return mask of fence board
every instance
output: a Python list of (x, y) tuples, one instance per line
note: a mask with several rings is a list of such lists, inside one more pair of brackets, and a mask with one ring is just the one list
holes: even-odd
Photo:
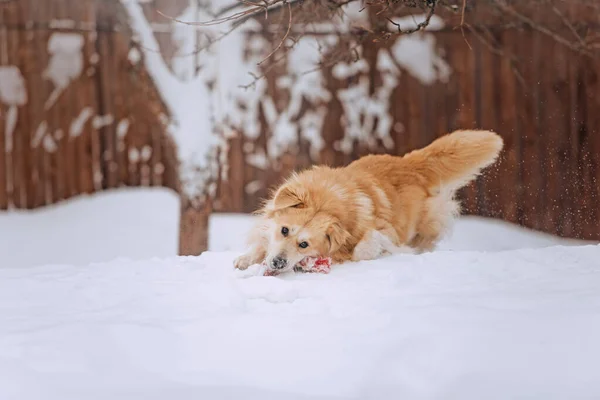
[[(499, 75), (494, 83), (497, 96), (491, 106), (497, 109), (499, 113), (497, 121), (498, 131), (504, 138), (504, 150), (501, 156), (501, 163), (497, 168), (499, 179), (495, 185), (495, 191), (499, 205), (502, 209), (502, 218), (516, 224), (519, 220), (519, 213), (518, 206), (521, 202), (523, 190), (523, 184), (519, 166), (521, 162), (521, 137), (519, 127), (519, 110), (516, 105), (517, 96), (518, 74), (514, 62), (508, 57), (499, 57)], [(501, 41), (502, 47), (509, 53), (513, 53), (520, 38), (519, 34), (514, 31), (502, 32)], [(495, 181), (494, 177), (490, 177), (489, 181)]]
[[(35, 58), (30, 67), (32, 71), (27, 80), (30, 92), (32, 92), (28, 99), (28, 105), (29, 117), (32, 122), (31, 138), (28, 144), (29, 154), (30, 152), (31, 173), (28, 184), (28, 190), (29, 196), (28, 207), (33, 208), (40, 207), (45, 204), (45, 198), (43, 161), (46, 156), (40, 147), (33, 147), (32, 141), (39, 129), (42, 129), (45, 125), (46, 116), (44, 110), (44, 100), (49, 93), (48, 85), (48, 81), (43, 78), (43, 68), (48, 64), (47, 49), (47, 44), (49, 36), (49, 32), (40, 30), (30, 32), (33, 36), (30, 44)], [(29, 5), (32, 11), (32, 19), (36, 21), (40, 14), (44, 14), (47, 10), (47, 3), (36, 4), (35, 0), (30, 0)]]
[[(476, 83), (478, 92), (478, 99), (475, 104), (477, 120), (477, 125), (479, 128), (492, 130), (503, 136), (507, 136), (499, 128), (497, 115), (500, 111), (500, 107), (492, 107), (488, 106), (496, 103), (496, 98), (499, 96), (498, 87), (494, 84), (499, 81), (499, 70), (501, 61), (499, 57), (491, 52), (482, 42), (475, 40), (472, 45), (476, 56), (478, 74)], [(485, 176), (479, 181), (478, 190), (478, 212), (485, 216), (503, 218), (503, 213), (502, 206), (499, 195), (502, 190), (501, 184), (504, 177), (499, 174), (499, 169), (503, 167), (503, 157), (501, 157), (497, 164), (486, 171)]]
[[(475, 102), (476, 78), (473, 73), (475, 65), (475, 52), (471, 50), (463, 37), (459, 35), (454, 35), (451, 39), (454, 48), (454, 52), (449, 57), (455, 70), (455, 75), (458, 85), (457, 89), (456, 108), (457, 118), (452, 130), (459, 129), (469, 129), (476, 128)], [(472, 214), (477, 213), (478, 196), (476, 183), (472, 183), (460, 191), (463, 199), (463, 209), (465, 213)]]
[(410, 133), (408, 104), (406, 100), (407, 93), (406, 92), (408, 78), (405, 74), (401, 74), (398, 80), (399, 83), (392, 93), (392, 99), (391, 103), (394, 104), (391, 111), (391, 116), (395, 121), (394, 125), (395, 137), (394, 135), (395, 147), (395, 154), (401, 155), (410, 151), (410, 142), (409, 137)]
[[(24, 135), (18, 134), (28, 128), (25, 119), (20, 116), (22, 108), (18, 106), (17, 111), (19, 115), (12, 131), (12, 151), (9, 155), (10, 159), (9, 163), (12, 165), (12, 171), (11, 184), (9, 184), (9, 192), (11, 192), (14, 206), (20, 208), (26, 208), (26, 188), (24, 172)], [(9, 30), (7, 36), (7, 45), (9, 65), (16, 65), (22, 72), (24, 65), (20, 48), (20, 35), (19, 31)], [(19, 20), (19, 8), (14, 8), (12, 18)], [(25, 79), (26, 75), (21, 72)]]
[(571, 210), (567, 197), (569, 192), (568, 169), (567, 157), (568, 151), (568, 136), (570, 124), (569, 80), (568, 67), (569, 60), (572, 56), (571, 51), (563, 46), (556, 43), (549, 44), (549, 48), (553, 50), (554, 62), (554, 69), (547, 69), (545, 86), (547, 102), (546, 115), (547, 136), (551, 142), (545, 153), (547, 158), (548, 172), (550, 177), (548, 190), (548, 194), (552, 209), (547, 210), (547, 219), (545, 229), (551, 231), (556, 228), (559, 234), (564, 235), (564, 229)]
[[(5, 210), (8, 208), (9, 200), (9, 194), (7, 191), (7, 184), (8, 186), (7, 175), (10, 170), (9, 160), (7, 159), (6, 138), (7, 135), (5, 131), (6, 123), (6, 114), (9, 108), (0, 102), (0, 210)], [(4, 66), (8, 65), (7, 48), (7, 29), (0, 24), (0, 66)], [(7, 20), (7, 12), (5, 7), (0, 7), (0, 20)]]
[[(86, 70), (84, 74), (79, 80), (79, 89), (76, 101), (78, 106), (76, 114), (72, 118), (80, 118), (78, 128), (80, 131), (75, 139), (77, 150), (78, 185), (78, 193), (84, 194), (91, 193), (95, 190), (94, 157), (94, 148), (98, 146), (96, 139), (96, 133), (93, 127), (93, 116), (100, 114), (99, 110), (98, 99), (99, 98), (96, 87), (98, 68), (98, 63), (95, 59), (97, 34), (93, 32), (84, 34), (84, 45), (82, 50), (84, 59), (88, 61)], [(86, 21), (94, 22), (96, 15), (95, 4), (92, 2), (84, 2), (82, 13)]]
[(587, 59), (585, 65), (585, 83), (584, 87), (587, 107), (586, 112), (586, 141), (585, 139), (587, 160), (585, 167), (586, 173), (584, 174), (586, 181), (587, 197), (585, 226), (583, 234), (585, 238), (594, 238), (599, 226), (599, 221), (600, 214), (599, 209), (600, 199), (599, 195), (600, 171), (598, 167), (598, 156), (600, 152), (600, 121), (599, 111), (600, 103), (597, 96), (600, 96), (600, 84), (597, 70), (600, 66), (598, 61)]
[(522, 36), (517, 47), (517, 55), (521, 61), (521, 71), (525, 85), (519, 88), (517, 99), (518, 109), (521, 110), (520, 117), (520, 137), (522, 138), (521, 173), (523, 184), (522, 210), (520, 223), (531, 228), (539, 229), (538, 220), (539, 214), (538, 199), (541, 194), (540, 176), (542, 172), (538, 164), (538, 155), (537, 148), (538, 132), (536, 124), (537, 118), (535, 88), (537, 84), (537, 78), (535, 69), (536, 61), (532, 55), (536, 55), (538, 50), (537, 41), (533, 41), (533, 34), (526, 36)]

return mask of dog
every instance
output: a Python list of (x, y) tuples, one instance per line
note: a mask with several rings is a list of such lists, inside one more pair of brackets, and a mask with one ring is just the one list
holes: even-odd
[(351, 261), (370, 260), (387, 254), (400, 252), (419, 253), (433, 250), (460, 212), (460, 206), (455, 197), (456, 191), (476, 178), (484, 168), (494, 163), (503, 147), (503, 139), (496, 132), (481, 130), (458, 130), (439, 138), (426, 147), (411, 152), (401, 157), (389, 155), (367, 155), (342, 168), (316, 166), (300, 173), (295, 173), (282, 184), (258, 211), (259, 222), (249, 234), (249, 251), (233, 261), (236, 269), (244, 269), (253, 264), (265, 262), (268, 270), (280, 273), (290, 270), (307, 257), (330, 257), (335, 264)]

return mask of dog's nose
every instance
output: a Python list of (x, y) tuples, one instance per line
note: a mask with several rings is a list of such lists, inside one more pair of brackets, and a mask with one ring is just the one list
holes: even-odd
[(287, 260), (281, 257), (282, 256), (277, 256), (275, 257), (274, 257), (271, 263), (272, 267), (275, 269), (282, 269), (286, 267), (287, 265)]

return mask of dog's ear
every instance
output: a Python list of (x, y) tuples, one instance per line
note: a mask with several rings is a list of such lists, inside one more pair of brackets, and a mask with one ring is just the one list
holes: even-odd
[(275, 212), (291, 207), (298, 208), (304, 208), (306, 204), (306, 193), (300, 188), (288, 185), (280, 188), (275, 194), (272, 200), (268, 202), (264, 209), (265, 215), (271, 215)]
[(333, 222), (328, 228), (326, 232), (327, 239), (329, 240), (330, 246), (330, 253), (333, 253), (340, 249), (350, 238), (350, 233), (344, 229), (340, 222)]

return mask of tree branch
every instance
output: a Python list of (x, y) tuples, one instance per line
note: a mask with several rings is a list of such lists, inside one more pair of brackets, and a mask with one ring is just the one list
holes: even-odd
[(439, 0), (432, 0), (427, 2), (427, 5), (429, 9), (425, 19), (421, 22), (417, 24), (415, 28), (404, 31), (401, 29), (400, 25), (389, 18), (385, 18), (392, 24), (397, 27), (398, 33), (403, 34), (410, 34), (425, 29), (429, 24), (431, 19), (435, 12), (436, 5)]

